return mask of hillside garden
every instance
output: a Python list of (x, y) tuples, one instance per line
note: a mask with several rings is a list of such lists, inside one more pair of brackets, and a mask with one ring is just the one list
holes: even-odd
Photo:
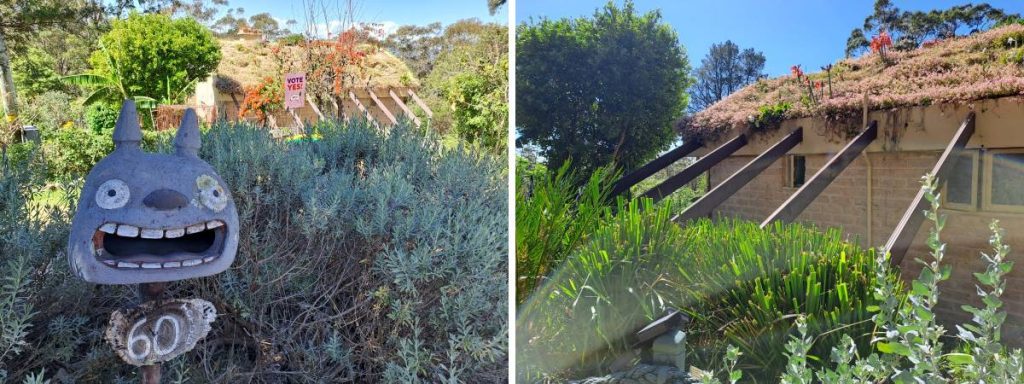
[[(444, 124), (415, 126), (408, 120), (387, 128), (361, 119), (327, 119), (306, 126), (299, 140), (282, 140), (256, 121), (203, 123), (200, 155), (228, 184), (238, 208), (240, 236), (236, 260), (227, 271), (213, 276), (169, 283), (169, 297), (201, 297), (213, 302), (219, 314), (209, 335), (192, 351), (163, 365), (163, 382), (233, 383), (334, 382), (497, 382), (508, 376), (507, 253), (507, 167), (504, 155), (507, 107), (492, 100), (507, 93), (505, 72), (469, 65), (468, 59), (449, 64), (446, 71), (463, 80), (437, 79), (436, 100), (449, 110)], [(187, 104), (195, 87), (222, 63), (222, 38), (253, 27), (269, 39), (260, 48), (317, 46), (325, 59), (324, 79), (360, 53), (372, 49), (405, 66), (381, 41), (348, 41), (356, 32), (324, 41), (289, 32), (268, 15), (243, 18), (240, 10), (227, 12), (230, 19), (212, 20), (225, 2), (139, 2), (140, 7), (83, 2), (67, 13), (59, 2), (45, 1), (0, 5), (0, 18), (14, 15), (26, 25), (0, 25), (11, 53), (15, 94), (6, 88), (0, 148), (0, 382), (123, 383), (140, 381), (136, 368), (123, 363), (102, 336), (112, 311), (138, 303), (137, 286), (88, 285), (69, 270), (66, 254), (70, 226), (84, 178), (94, 164), (113, 150), (112, 133), (121, 99), (134, 99), (140, 107), (143, 151), (169, 153), (174, 130), (152, 130), (157, 105)], [(39, 140), (22, 135), (25, 124), (38, 128)], [(473, 45), (448, 45), (452, 53)], [(494, 58), (498, 69), (507, 56)]]

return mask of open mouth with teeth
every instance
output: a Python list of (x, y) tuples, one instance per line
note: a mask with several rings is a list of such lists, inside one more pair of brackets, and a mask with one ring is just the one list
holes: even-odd
[(93, 237), (93, 248), (96, 259), (106, 265), (113, 268), (134, 269), (141, 268), (150, 269), (190, 267), (212, 262), (220, 256), (224, 248), (226, 229), (224, 222), (217, 220), (213, 220), (181, 228), (142, 228), (126, 224), (106, 223), (97, 229)]

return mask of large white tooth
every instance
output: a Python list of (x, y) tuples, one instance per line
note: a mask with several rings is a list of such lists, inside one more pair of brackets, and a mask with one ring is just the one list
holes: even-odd
[(181, 262), (181, 266), (188, 267), (193, 266), (201, 264), (202, 261), (199, 259), (191, 259), (189, 260), (185, 260)]
[(203, 262), (206, 263), (210, 262), (216, 257), (212, 256), (207, 257), (203, 258)]
[(166, 268), (176, 268), (181, 266), (181, 262), (175, 261), (173, 262), (167, 262), (163, 263), (163, 267)]
[(206, 229), (205, 224), (205, 223), (189, 226), (186, 229), (186, 233), (191, 234), (201, 232)]
[(140, 266), (139, 265), (135, 263), (123, 262), (118, 262), (117, 265), (118, 268), (137, 268)]
[(101, 231), (110, 234), (115, 234), (116, 232), (117, 225), (113, 223), (107, 223), (102, 225), (99, 229)]
[(163, 237), (164, 230), (154, 229), (141, 229), (141, 237), (149, 239), (158, 239)]
[(116, 266), (117, 264), (117, 262), (113, 260), (103, 260), (102, 262), (107, 265), (110, 266)]
[(210, 221), (208, 222), (207, 223), (207, 228), (210, 229), (216, 228), (222, 226), (223, 224), (222, 222), (218, 221)]
[(168, 238), (177, 238), (182, 236), (186, 233), (184, 228), (178, 228), (176, 229), (169, 229), (165, 231), (165, 236)]
[(157, 269), (161, 268), (161, 264), (159, 263), (142, 263), (142, 268), (147, 269)]
[(139, 234), (139, 228), (134, 226), (121, 224), (123, 225), (119, 225), (116, 232), (118, 236), (127, 237), (137, 237)]

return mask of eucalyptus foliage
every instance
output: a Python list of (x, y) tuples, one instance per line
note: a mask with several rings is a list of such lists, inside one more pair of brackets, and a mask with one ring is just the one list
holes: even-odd
[[(168, 290), (171, 297), (199, 297), (212, 301), (220, 314), (209, 336), (191, 352), (164, 367), (165, 378), (177, 382), (496, 382), (507, 377), (507, 173), (502, 159), (472, 149), (443, 149), (433, 135), (399, 124), (386, 133), (365, 122), (323, 122), (314, 127), (321, 140), (288, 143), (274, 140), (264, 128), (218, 123), (204, 134), (200, 156), (217, 169), (234, 193), (241, 224), (238, 258), (228, 271), (212, 277), (171, 283)], [(0, 178), (0, 276), (7, 277), (0, 289), (0, 368), (14, 381), (38, 374), (58, 382), (137, 382), (135, 369), (122, 363), (100, 336), (111, 311), (137, 301), (133, 286), (90, 286), (73, 277), (67, 269), (63, 250), (78, 186), (57, 184), (62, 197), (45, 202), (39, 196), (45, 181), (40, 164), (4, 164), (18, 178)]]

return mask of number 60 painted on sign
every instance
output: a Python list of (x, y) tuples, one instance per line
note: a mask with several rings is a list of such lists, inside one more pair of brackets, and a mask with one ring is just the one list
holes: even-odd
[[(179, 321), (176, 317), (168, 315), (161, 315), (152, 326), (152, 337), (145, 332), (139, 332), (140, 327), (147, 322), (147, 318), (144, 317), (140, 319), (133, 325), (128, 334), (128, 345), (127, 352), (132, 359), (145, 360), (151, 352), (159, 356), (165, 355), (171, 353), (177, 346), (180, 341), (181, 325)], [(161, 332), (161, 326), (166, 323), (169, 323), (171, 328), (171, 341), (165, 345), (161, 345), (160, 338)], [(140, 342), (144, 343), (145, 346), (141, 352), (136, 352), (135, 345)]]
[(202, 299), (172, 299), (159, 302), (147, 302), (135, 308), (116, 311), (112, 314), (110, 323), (105, 333), (105, 338), (114, 348), (115, 352), (127, 363), (138, 366), (150, 365), (170, 360), (192, 349), (199, 340), (203, 339), (210, 330), (210, 324), (216, 319), (216, 310), (212, 304)]

